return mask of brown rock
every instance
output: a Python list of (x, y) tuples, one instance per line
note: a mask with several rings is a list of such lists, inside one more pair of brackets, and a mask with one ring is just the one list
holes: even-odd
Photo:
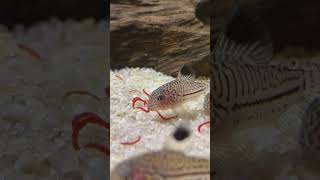
[[(191, 0), (176, 1), (168, 0), (143, 0), (137, 1), (123, 1), (115, 3), (111, 3), (110, 8), (110, 26), (111, 62), (111, 69), (118, 69), (126, 67), (150, 67), (169, 75), (175, 75), (184, 63), (198, 63), (209, 54), (210, 44), (210, 37), (209, 27), (206, 26), (195, 17), (195, 9), (196, 3)], [(208, 66), (204, 66), (201, 64), (197, 65), (195, 71), (203, 75), (209, 76)]]

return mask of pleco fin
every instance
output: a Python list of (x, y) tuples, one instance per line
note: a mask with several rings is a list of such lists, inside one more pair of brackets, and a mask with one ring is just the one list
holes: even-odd
[(164, 149), (171, 150), (179, 151), (183, 151), (189, 144), (191, 138), (192, 132), (190, 129), (190, 122), (188, 121), (183, 121), (185, 122), (180, 122), (171, 135), (169, 136), (164, 144)]
[(250, 44), (246, 44), (236, 43), (236, 42), (232, 40), (227, 38), (225, 35), (221, 34), (218, 40), (216, 48), (214, 52), (214, 55), (216, 62), (242, 63), (253, 64), (253, 65), (260, 64), (267, 64), (271, 61), (272, 51), (272, 46), (270, 45), (264, 46), (259, 42), (258, 41), (254, 43)]
[(181, 68), (177, 77), (177, 79), (182, 79), (190, 81), (194, 81), (195, 79), (195, 72), (191, 65), (192, 64), (184, 64)]
[(225, 22), (224, 27), (218, 38), (217, 44), (215, 50), (215, 55), (216, 61), (221, 62), (241, 62), (259, 64), (266, 64), (270, 62), (273, 55), (273, 42), (269, 31), (263, 20), (260, 16), (262, 10), (259, 5), (254, 2), (248, 3), (240, 3), (231, 11), (230, 15), (226, 18)]

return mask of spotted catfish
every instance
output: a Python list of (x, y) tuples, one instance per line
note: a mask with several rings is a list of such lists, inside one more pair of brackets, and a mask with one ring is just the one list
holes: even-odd
[(176, 112), (180, 112), (183, 104), (187, 101), (200, 96), (208, 90), (209, 86), (207, 82), (195, 81), (195, 74), (191, 66), (186, 63), (181, 69), (180, 73), (176, 79), (161, 86), (152, 92), (148, 102), (147, 106), (150, 111), (155, 111), (172, 109)]
[[(210, 164), (209, 159), (202, 158), (198, 157), (187, 156), (181, 151), (174, 147), (168, 146), (159, 151), (146, 153), (143, 154), (124, 161), (117, 165), (113, 170), (111, 174), (111, 180), (146, 180), (150, 179), (155, 180), (163, 180), (167, 179), (178, 180), (210, 180)], [(182, 143), (186, 141), (190, 136), (190, 130), (186, 129), (185, 127), (181, 126), (176, 129), (171, 138), (178, 143)], [(173, 145), (172, 143), (169, 144)]]

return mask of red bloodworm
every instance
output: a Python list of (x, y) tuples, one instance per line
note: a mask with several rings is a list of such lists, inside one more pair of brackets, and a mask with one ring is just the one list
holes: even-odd
[(72, 126), (74, 129), (76, 125), (84, 119), (85, 119), (91, 116), (92, 117), (96, 116), (95, 115), (94, 113), (89, 112), (85, 112), (83, 113), (82, 113), (78, 115), (74, 116), (73, 120), (72, 121)]
[(27, 53), (33, 57), (35, 59), (39, 59), (37, 60), (41, 59), (41, 56), (37, 52), (27, 45), (25, 44), (19, 43), (18, 42), (17, 47), (23, 51), (27, 52)]
[(65, 94), (63, 97), (63, 98), (67, 98), (71, 96), (76, 94), (83, 95), (87, 95), (97, 100), (97, 101), (101, 101), (101, 99), (97, 96), (87, 91), (76, 90), (74, 91), (70, 91), (66, 93)]
[(145, 89), (143, 89), (144, 95), (145, 93), (148, 97), (152, 97), (151, 96), (147, 91), (146, 93)]
[(129, 142), (121, 142), (122, 145), (131, 145), (135, 144), (141, 140), (141, 136), (139, 136), (135, 141)]
[(137, 101), (141, 101), (145, 104), (143, 105), (147, 104), (147, 101), (142, 99), (143, 98), (137, 97), (136, 97), (132, 99), (132, 108), (135, 109), (135, 104)]
[(75, 117), (72, 122), (72, 143), (75, 150), (80, 150), (80, 148), (77, 141), (80, 130), (84, 127), (89, 123), (97, 124), (98, 125), (107, 129), (110, 129), (110, 124), (101, 119), (101, 118), (93, 113), (89, 112), (86, 112), (76, 116)]
[(198, 132), (201, 133), (201, 128), (205, 125), (209, 124), (210, 122), (210, 120), (209, 120), (207, 121), (206, 121), (202, 123), (198, 126)]
[(161, 119), (165, 120), (169, 120), (177, 118), (177, 116), (168, 117), (164, 117), (159, 111), (156, 111), (157, 113), (161, 118)]
[(142, 93), (140, 91), (133, 89), (128, 92), (135, 92)]
[(96, 149), (108, 156), (110, 155), (110, 151), (109, 148), (106, 147), (106, 146), (99, 144), (93, 143), (89, 143), (91, 144), (87, 144), (83, 147), (88, 148)]
[[(139, 97), (136, 97), (132, 99), (132, 106), (134, 110), (135, 108), (135, 104), (137, 101), (141, 101), (145, 104), (143, 105), (146, 105), (148, 101), (144, 100), (143, 99)], [(156, 111), (157, 113), (161, 118), (161, 119), (165, 120), (169, 120), (177, 118), (177, 116), (169, 117), (164, 117), (160, 112)], [(144, 107), (136, 107), (139, 109), (147, 113), (151, 112), (150, 111), (149, 109), (145, 109)], [(149, 95), (145, 90), (144, 88), (143, 91), (146, 95), (150, 97), (150, 93)]]
[(123, 80), (123, 78), (122, 77), (118, 75), (113, 75), (116, 77), (121, 80)]
[(137, 108), (142, 110), (143, 111), (147, 113), (151, 112), (150, 111), (149, 109), (146, 109), (142, 107), (137, 107)]

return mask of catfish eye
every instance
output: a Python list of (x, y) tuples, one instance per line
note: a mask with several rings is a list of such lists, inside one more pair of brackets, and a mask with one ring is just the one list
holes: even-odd
[(157, 100), (160, 101), (164, 100), (166, 98), (162, 95), (161, 95), (157, 97)]

